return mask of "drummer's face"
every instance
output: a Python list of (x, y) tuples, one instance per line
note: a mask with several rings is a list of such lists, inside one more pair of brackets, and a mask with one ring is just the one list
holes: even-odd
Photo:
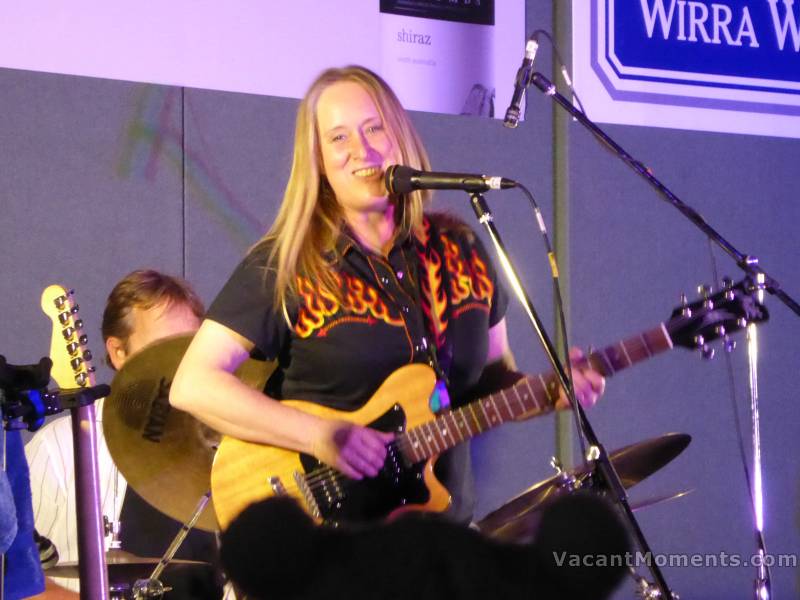
[(168, 306), (164, 304), (158, 305), (147, 310), (143, 310), (137, 307), (133, 308), (129, 317), (131, 324), (131, 334), (128, 338), (126, 344), (121, 345), (109, 354), (115, 367), (119, 369), (129, 357), (151, 343), (163, 338), (180, 334), (196, 332), (200, 325), (200, 320), (187, 305), (174, 303)]

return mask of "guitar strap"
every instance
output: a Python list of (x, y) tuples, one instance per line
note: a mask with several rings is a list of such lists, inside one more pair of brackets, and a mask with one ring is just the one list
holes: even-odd
[[(437, 377), (436, 388), (431, 399), (431, 408), (436, 413), (450, 408), (450, 401), (447, 389), (452, 358), (452, 351), (445, 333), (445, 328), (450, 316), (450, 299), (446, 291), (444, 292), (445, 302), (443, 313), (436, 318), (432, 317), (435, 301), (431, 296), (431, 285), (423, 286), (422, 276), (432, 272), (428, 268), (432, 261), (432, 254), (437, 253), (439, 257), (437, 263), (441, 265), (441, 253), (432, 247), (433, 236), (429, 235), (424, 245), (420, 244), (416, 250), (407, 251), (407, 245), (403, 247), (403, 254), (408, 270), (411, 275), (411, 287), (415, 304), (426, 330), (426, 334), (423, 342), (430, 366), (434, 369)], [(449, 274), (445, 268), (439, 268), (438, 272), (442, 278), (440, 285), (442, 290), (449, 290)]]

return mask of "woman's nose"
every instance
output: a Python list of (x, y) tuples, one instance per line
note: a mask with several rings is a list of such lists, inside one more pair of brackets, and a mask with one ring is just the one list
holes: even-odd
[(363, 133), (359, 133), (359, 134), (351, 137), (352, 142), (351, 149), (351, 153), (358, 158), (366, 158), (372, 150), (372, 148)]

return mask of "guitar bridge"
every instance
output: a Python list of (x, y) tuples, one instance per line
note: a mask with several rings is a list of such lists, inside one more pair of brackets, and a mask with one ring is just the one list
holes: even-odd
[(307, 507), (312, 516), (318, 519), (321, 519), (321, 512), (318, 504), (302, 473), (295, 471), (294, 476), (295, 481), (303, 497)]

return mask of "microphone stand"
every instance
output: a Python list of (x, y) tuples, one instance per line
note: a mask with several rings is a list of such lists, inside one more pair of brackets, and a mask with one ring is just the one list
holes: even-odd
[[(800, 317), (800, 304), (781, 289), (780, 283), (764, 271), (759, 265), (756, 257), (741, 252), (737, 249), (703, 219), (695, 210), (684, 203), (661, 182), (657, 179), (647, 167), (628, 153), (587, 117), (585, 113), (577, 108), (566, 98), (558, 92), (555, 85), (539, 72), (535, 72), (530, 80), (541, 92), (550, 97), (593, 134), (601, 143), (614, 152), (617, 156), (650, 184), (663, 199), (678, 210), (713, 242), (734, 259), (736, 265), (750, 277), (761, 296), (765, 290), (779, 299)], [(759, 555), (765, 557), (766, 553), (763, 532), (763, 496), (758, 409), (758, 398), (754, 381), (755, 366), (751, 354), (751, 405), (753, 425), (754, 471), (757, 475), (757, 483), (751, 492), (755, 519), (755, 536)], [(757, 567), (755, 586), (755, 597), (761, 600), (771, 597), (771, 584), (768, 570), (762, 564)], [(748, 331), (755, 330), (749, 326)]]
[[(582, 407), (575, 397), (573, 388), (557, 355), (556, 350), (546, 331), (509, 258), (504, 245), (494, 224), (494, 218), (482, 194), (478, 192), (470, 192), (471, 204), (479, 222), (485, 227), (495, 248), (497, 255), (514, 291), (528, 316), (563, 389), (567, 391), (567, 395), (580, 425), (581, 433), (588, 442), (590, 456), (585, 457), (594, 461), (594, 472), (600, 475), (601, 480), (627, 519), (629, 526), (644, 556), (652, 557), (651, 551), (629, 505), (625, 489), (616, 471), (611, 463), (605, 448), (600, 442), (590, 424)], [(656, 597), (672, 600), (673, 596), (655, 560), (648, 560), (649, 567), (661, 595)]]

